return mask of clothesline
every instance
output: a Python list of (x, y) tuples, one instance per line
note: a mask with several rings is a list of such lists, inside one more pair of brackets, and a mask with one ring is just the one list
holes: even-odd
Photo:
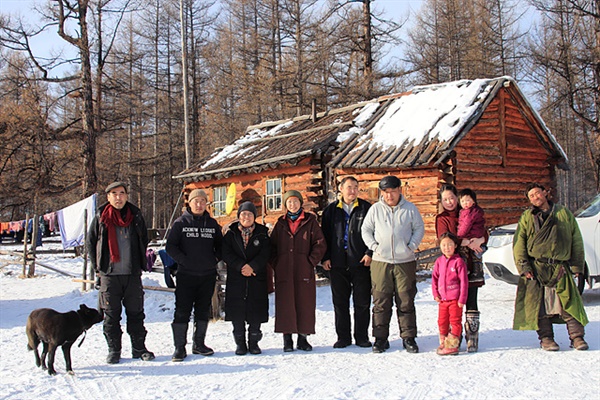
[[(89, 226), (95, 214), (97, 193), (76, 203), (55, 212), (50, 212), (43, 215), (43, 220), (48, 222), (50, 231), (53, 232), (59, 231), (61, 236), (61, 241), (64, 249), (83, 245), (83, 241), (85, 236), (85, 225), (84, 220), (85, 210), (87, 210), (87, 225)], [(7, 234), (12, 232), (17, 233), (26, 228), (26, 220), (19, 220), (21, 221), (0, 222), (0, 233)], [(33, 220), (31, 217), (28, 224), (28, 232), (31, 232)]]

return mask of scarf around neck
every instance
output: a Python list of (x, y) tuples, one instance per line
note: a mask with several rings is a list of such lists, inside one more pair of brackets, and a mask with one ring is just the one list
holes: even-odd
[(241, 225), (241, 223), (238, 223), (238, 229), (240, 230), (243, 243), (244, 247), (245, 250), (249, 242), (249, 240), (252, 235), (253, 231), (255, 228), (255, 224), (253, 223), (250, 227), (246, 228)]
[(104, 209), (101, 215), (100, 221), (106, 226), (108, 235), (108, 241), (110, 256), (110, 261), (113, 263), (120, 262), (120, 257), (116, 229), (117, 226), (122, 227), (126, 227), (130, 225), (133, 220), (133, 214), (129, 206), (126, 203), (125, 217), (123, 218), (121, 211), (108, 204)]

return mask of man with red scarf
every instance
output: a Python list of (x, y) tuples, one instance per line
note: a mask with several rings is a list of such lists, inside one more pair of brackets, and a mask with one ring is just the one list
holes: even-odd
[(104, 333), (109, 349), (106, 363), (113, 364), (119, 363), (121, 354), (121, 318), (122, 306), (125, 307), (127, 318), (127, 331), (130, 336), (132, 347), (132, 357), (148, 361), (155, 358), (154, 354), (146, 349), (145, 340), (147, 332), (144, 325), (143, 291), (141, 277), (141, 273), (146, 261), (146, 252), (148, 241), (147, 228), (140, 209), (128, 202), (128, 192), (126, 184), (122, 182), (113, 182), (105, 190), (108, 202), (100, 207), (90, 226), (88, 236), (88, 246), (92, 265), (100, 277), (99, 306), (104, 313)]

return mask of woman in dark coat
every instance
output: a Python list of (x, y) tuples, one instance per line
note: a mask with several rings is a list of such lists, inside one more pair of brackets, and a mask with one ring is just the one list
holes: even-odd
[[(239, 355), (261, 353), (258, 343), (262, 337), (262, 333), (260, 329), (261, 323), (268, 321), (267, 263), (270, 256), (270, 241), (268, 235), (268, 230), (265, 226), (255, 222), (257, 211), (255, 206), (250, 201), (240, 204), (238, 211), (238, 221), (234, 221), (229, 227), (229, 231), (225, 234), (222, 249), (223, 259), (227, 265), (227, 277), (225, 299), (225, 320), (232, 321), (234, 338), (237, 346), (235, 353)], [(246, 323), (248, 323), (248, 341), (246, 344)]]
[(284, 352), (293, 351), (292, 333), (298, 333), (297, 349), (311, 351), (312, 347), (307, 340), (307, 334), (315, 334), (316, 287), (315, 268), (322, 258), (326, 250), (325, 238), (314, 214), (305, 212), (302, 207), (303, 200), (300, 192), (292, 190), (285, 193), (283, 198), (287, 213), (278, 219), (271, 235), (272, 252), (274, 259), (272, 263), (275, 275), (275, 332), (284, 333)]

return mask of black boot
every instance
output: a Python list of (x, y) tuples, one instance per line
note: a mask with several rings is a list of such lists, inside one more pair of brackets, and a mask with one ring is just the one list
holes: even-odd
[(175, 351), (172, 357), (172, 362), (180, 362), (184, 360), (187, 356), (186, 348), (188, 324), (186, 323), (172, 323), (171, 325), (172, 327)]
[(480, 317), (480, 312), (475, 310), (468, 310), (466, 313), (466, 320), (464, 326), (465, 330), (465, 334), (467, 345), (467, 352), (478, 352), (479, 327), (480, 325), (479, 321)]
[(192, 352), (194, 354), (200, 354), (205, 356), (209, 356), (214, 354), (213, 350), (205, 345), (205, 339), (208, 325), (208, 321), (194, 321), (194, 330)]
[(283, 349), (284, 352), (290, 352), (294, 351), (294, 346), (292, 336), (291, 334), (284, 334), (283, 337), (284, 346)]
[(131, 334), (130, 332), (130, 336), (132, 347), (132, 359), (141, 359), (144, 361), (150, 361), (155, 359), (155, 354), (146, 349), (145, 342), (146, 332), (144, 329), (142, 332)]
[(244, 335), (234, 335), (235, 342), (237, 346), (235, 353), (237, 355), (244, 355), (248, 353), (248, 349), (245, 337)]
[(382, 353), (389, 349), (390, 347), (388, 339), (384, 338), (376, 338), (372, 348), (373, 353)]
[(262, 333), (249, 333), (248, 338), (248, 349), (250, 353), (254, 355), (261, 354), (262, 352), (259, 346), (258, 347), (258, 343), (262, 338)]
[(298, 350), (308, 351), (312, 351), (312, 346), (308, 343), (306, 334), (298, 334), (298, 338), (297, 347)]
[(121, 336), (122, 336), (121, 332), (108, 334), (105, 331), (104, 335), (108, 345), (108, 354), (106, 360), (107, 364), (115, 364), (119, 363), (120, 359), (121, 351)]

